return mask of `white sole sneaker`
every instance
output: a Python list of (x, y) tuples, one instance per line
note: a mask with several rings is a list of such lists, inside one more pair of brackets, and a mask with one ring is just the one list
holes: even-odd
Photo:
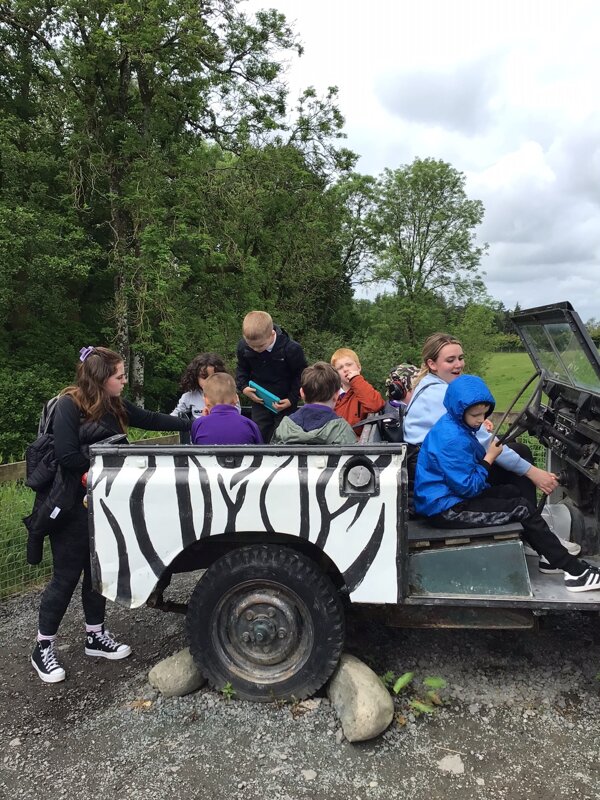
[(41, 680), (46, 683), (56, 683), (64, 681), (66, 677), (66, 673), (64, 669), (55, 670), (49, 673), (44, 672), (40, 670), (38, 666), (32, 658), (31, 663)]
[(538, 566), (539, 572), (544, 574), (555, 575), (564, 574), (564, 570), (559, 568), (552, 568), (548, 562), (542, 559), (540, 559)]
[(126, 645), (121, 649), (114, 652), (105, 652), (94, 649), (85, 648), (85, 655), (92, 657), (102, 657), (111, 660), (119, 660), (127, 657), (132, 653), (130, 645)]
[(580, 576), (575, 576), (565, 573), (565, 587), (569, 592), (600, 591), (600, 570), (596, 567), (590, 567)]

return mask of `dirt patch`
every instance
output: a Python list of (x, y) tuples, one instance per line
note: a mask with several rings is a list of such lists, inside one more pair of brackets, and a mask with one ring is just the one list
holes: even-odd
[[(540, 632), (397, 631), (353, 614), (349, 621), (348, 650), (369, 663), (377, 672), (414, 670), (417, 676), (436, 675), (447, 680), (446, 703), (437, 713), (393, 725), (380, 739), (358, 745), (345, 742), (331, 706), (324, 697), (306, 711), (290, 705), (256, 705), (228, 700), (206, 689), (187, 697), (163, 700), (147, 685), (147, 671), (159, 660), (186, 645), (182, 617), (144, 609), (131, 612), (111, 606), (110, 629), (133, 647), (133, 657), (117, 663), (84, 657), (80, 604), (74, 601), (61, 630), (59, 655), (69, 677), (63, 684), (43, 685), (28, 663), (36, 625), (39, 592), (4, 602), (0, 610), (0, 637), (3, 659), (0, 699), (0, 791), (2, 798), (37, 798), (45, 792), (75, 800), (97, 796), (163, 800), (169, 794), (184, 800), (207, 798), (362, 800), (373, 798), (521, 800), (545, 800), (550, 797), (596, 800), (600, 795), (600, 641), (597, 615), (573, 614), (548, 618)], [(188, 591), (182, 582), (174, 593)]]

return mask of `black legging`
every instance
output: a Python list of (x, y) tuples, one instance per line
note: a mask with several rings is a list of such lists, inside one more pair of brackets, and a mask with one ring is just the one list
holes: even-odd
[(571, 555), (551, 531), (534, 504), (519, 495), (519, 491), (514, 485), (491, 486), (476, 496), (462, 501), (445, 511), (430, 518), (431, 524), (443, 528), (470, 528), (500, 525), (518, 521), (523, 525), (523, 537), (533, 549), (546, 558), (552, 567), (559, 568), (575, 575), (581, 574), (585, 568), (581, 561)]
[(42, 595), (39, 616), (39, 632), (49, 636), (55, 635), (65, 614), (82, 573), (83, 573), (82, 594), (82, 601), (86, 623), (92, 625), (103, 624), (105, 615), (105, 598), (92, 589), (87, 511), (79, 501), (75, 508), (67, 512), (61, 528), (49, 535), (53, 558), (53, 576)]
[[(537, 505), (536, 492), (536, 488), (533, 482), (524, 475), (520, 476), (503, 468), (495, 462), (490, 469), (487, 480), (491, 486), (508, 485), (514, 486), (519, 490), (520, 496), (524, 498), (535, 507)], [(505, 446), (513, 451), (530, 464), (533, 464), (533, 457), (530, 448), (526, 445), (519, 442), (513, 442)]]

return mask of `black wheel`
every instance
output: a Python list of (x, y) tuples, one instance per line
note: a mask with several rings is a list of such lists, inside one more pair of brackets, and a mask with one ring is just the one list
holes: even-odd
[(339, 595), (329, 578), (308, 558), (288, 548), (274, 545), (255, 545), (236, 549), (213, 563), (199, 581), (191, 597), (187, 612), (186, 623), (191, 652), (197, 666), (215, 688), (220, 689), (229, 682), (239, 698), (257, 701), (270, 701), (276, 699), (303, 699), (315, 693), (333, 673), (342, 651), (344, 640), (344, 613)]

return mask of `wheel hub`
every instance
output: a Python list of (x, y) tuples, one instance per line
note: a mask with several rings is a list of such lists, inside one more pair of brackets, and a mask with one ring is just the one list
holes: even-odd
[(258, 664), (266, 665), (279, 663), (284, 660), (297, 643), (298, 624), (294, 607), (289, 598), (278, 596), (270, 592), (255, 591), (237, 598), (230, 608), (227, 628), (231, 644), (248, 659)]

